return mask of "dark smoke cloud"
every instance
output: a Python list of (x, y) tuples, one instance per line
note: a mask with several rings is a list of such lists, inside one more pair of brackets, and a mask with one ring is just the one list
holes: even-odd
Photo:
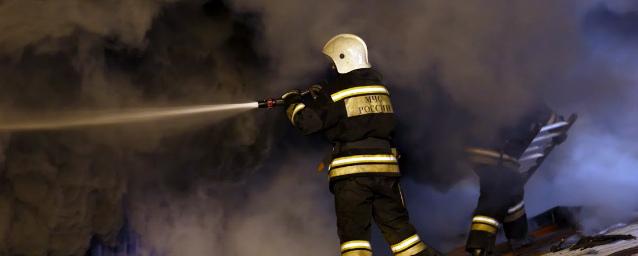
[(5, 54), (19, 58), (27, 46), (35, 47), (39, 53), (55, 53), (70, 46), (63, 42), (69, 37), (80, 31), (97, 36), (97, 37), (106, 35), (119, 37), (122, 42), (135, 47), (141, 47), (145, 42), (145, 36), (160, 8), (167, 3), (174, 2), (169, 0), (165, 1), (159, 0), (137, 1), (37, 1), (28, 0), (24, 1), (16, 1), (10, 0), (1, 2), (2, 32), (0, 49)]
[[(591, 5), (576, 1), (559, 2), (549, 1), (494, 1), (490, 4), (428, 1), (406, 1), (398, 2), (374, 1), (365, 3), (357, 1), (324, 1), (313, 3), (294, 1), (280, 1), (276, 4), (267, 4), (262, 1), (234, 1), (239, 7), (263, 12), (265, 24), (265, 41), (262, 46), (279, 71), (275, 79), (285, 84), (298, 83), (300, 76), (319, 68), (323, 61), (316, 55), (324, 42), (336, 33), (351, 32), (361, 35), (368, 43), (371, 53), (370, 61), (384, 73), (395, 94), (401, 98), (397, 106), (404, 128), (399, 134), (407, 142), (417, 142), (406, 152), (407, 157), (414, 150), (424, 154), (414, 156), (415, 159), (434, 154), (438, 158), (444, 158), (460, 146), (461, 140), (449, 134), (477, 134), (483, 137), (492, 137), (496, 128), (515, 119), (544, 93), (550, 91), (553, 83), (562, 79), (572, 65), (580, 61), (579, 29), (582, 10)], [(451, 182), (466, 174), (452, 170), (460, 168), (436, 168), (446, 172), (458, 172), (450, 175), (443, 173), (422, 173), (424, 180)], [(463, 111), (475, 117), (474, 123), (463, 123)], [(422, 142), (433, 140), (434, 149)], [(432, 161), (420, 161), (417, 165), (426, 166)], [(304, 20), (291, 25), (290, 20)], [(457, 157), (444, 159), (449, 163)], [(282, 36), (293, 31), (292, 37)], [(472, 128), (461, 130), (459, 126)], [(456, 111), (448, 111), (451, 106)]]
[[(262, 93), (260, 78), (255, 75), (264, 63), (251, 47), (254, 30), (248, 14), (237, 19), (222, 2), (177, 1), (2, 1), (0, 5), (0, 78), (1, 82), (0, 115), (4, 118), (19, 115), (35, 117), (44, 114), (72, 110), (116, 110), (121, 108), (243, 102)], [(216, 185), (242, 181), (259, 167), (270, 147), (270, 123), (250, 113), (222, 120), (203, 117), (172, 120), (168, 122), (64, 131), (12, 134), (10, 140), (2, 140), (2, 190), (0, 220), (0, 254), (49, 255), (84, 255), (92, 238), (113, 246), (125, 218), (140, 220), (132, 224), (142, 232), (155, 230), (166, 225), (160, 217), (171, 215), (152, 203), (159, 199), (170, 206), (193, 209), (194, 218), (215, 218), (214, 211), (208, 216), (200, 209), (222, 209), (223, 194), (216, 194), (219, 199), (201, 202), (211, 204), (209, 208), (190, 208), (192, 194), (209, 188), (216, 193), (223, 190)], [(176, 243), (173, 253), (192, 246), (194, 256), (208, 248), (208, 239), (192, 240), (165, 236)], [(159, 250), (163, 240), (143, 232), (144, 243)], [(178, 214), (176, 223), (189, 223)], [(140, 218), (150, 213), (156, 218)]]
[[(635, 110), (635, 27), (636, 3), (631, 1), (495, 1), (489, 3), (422, 1), (385, 2), (381, 1), (323, 1), (315, 3), (292, 1), (279, 1), (275, 4), (249, 0), (235, 1), (238, 7), (263, 12), (266, 34), (263, 49), (271, 58), (279, 71), (276, 80), (292, 83), (300, 79), (298, 75), (319, 68), (320, 62), (312, 60), (323, 42), (336, 33), (349, 32), (359, 34), (369, 43), (372, 64), (382, 71), (399, 101), (396, 107), (402, 124), (399, 137), (408, 166), (402, 169), (416, 181), (437, 187), (439, 192), (413, 184), (418, 206), (412, 205), (417, 216), (441, 216), (414, 220), (431, 240), (446, 247), (464, 240), (453, 235), (461, 234), (466, 227), (454, 224), (467, 219), (474, 205), (469, 203), (457, 208), (441, 206), (441, 197), (457, 202), (466, 202), (477, 195), (461, 191), (472, 191), (473, 183), (453, 184), (470, 175), (467, 168), (457, 163), (458, 155), (452, 154), (460, 149), (463, 135), (493, 136), (494, 128), (512, 121), (541, 98), (560, 113), (579, 112), (581, 119), (570, 139), (550, 160), (528, 187), (530, 213), (535, 214), (557, 205), (582, 205), (594, 208), (594, 213), (583, 217), (584, 229), (592, 230), (616, 221), (627, 220), (638, 204), (630, 195), (636, 192), (633, 187), (635, 148), (632, 141), (628, 141), (634, 134), (635, 121), (631, 117)], [(468, 114), (479, 120), (469, 124), (463, 121)], [(444, 227), (433, 227), (430, 223), (451, 223)], [(583, 187), (592, 193), (576, 193)], [(293, 19), (305, 21), (290, 24)]]
[[(635, 208), (633, 181), (636, 149), (628, 138), (635, 137), (635, 56), (635, 4), (631, 1), (515, 1), (495, 0), (487, 3), (436, 1), (228, 1), (0, 1), (0, 116), (74, 109), (109, 109), (186, 104), (240, 102), (311, 84), (326, 61), (319, 51), (325, 41), (338, 32), (359, 33), (369, 44), (372, 63), (386, 75), (400, 118), (399, 142), (404, 154), (408, 205), (421, 234), (432, 244), (447, 249), (461, 243), (477, 192), (471, 172), (454, 161), (463, 135), (469, 132), (491, 137), (495, 127), (512, 120), (540, 96), (561, 113), (576, 111), (583, 117), (569, 140), (528, 185), (528, 208), (534, 214), (556, 205), (586, 205), (594, 208), (583, 222), (591, 228), (627, 218)], [(254, 255), (335, 255), (338, 249), (330, 196), (324, 174), (313, 175), (314, 163), (321, 158), (319, 141), (296, 136), (279, 113), (245, 113), (222, 120), (204, 118), (147, 124), (42, 133), (16, 133), (1, 139), (0, 253), (39, 255), (83, 255), (92, 237), (112, 245), (126, 215), (141, 238), (142, 254), (163, 253), (170, 255)], [(458, 128), (467, 112), (480, 117), (477, 122)]]

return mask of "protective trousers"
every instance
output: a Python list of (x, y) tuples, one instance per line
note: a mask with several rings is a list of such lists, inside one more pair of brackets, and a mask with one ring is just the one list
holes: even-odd
[(496, 235), (500, 226), (503, 225), (506, 237), (509, 239), (521, 239), (526, 237), (527, 233), (527, 220), (523, 203), (524, 195), (524, 186), (525, 182), (524, 177), (513, 168), (509, 168), (502, 166), (481, 166), (475, 169), (480, 181), (480, 196), (472, 220), (472, 224), (466, 247), (469, 252), (479, 249), (489, 255), (493, 250), (495, 245)]
[(361, 176), (357, 177), (349, 177), (332, 182), (332, 189), (334, 193), (338, 232), (341, 243), (341, 256), (372, 256), (372, 249), (370, 243), (370, 237), (371, 217), (375, 220), (386, 240), (391, 246), (393, 254), (397, 256), (430, 255), (441, 255), (421, 241), (414, 227), (410, 224), (407, 210), (404, 204), (402, 193), (400, 189), (398, 177), (376, 176)]

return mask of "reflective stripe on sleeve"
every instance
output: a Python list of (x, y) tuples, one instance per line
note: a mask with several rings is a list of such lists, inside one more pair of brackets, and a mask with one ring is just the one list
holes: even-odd
[(331, 99), (332, 97), (333, 103), (343, 99), (354, 96), (370, 94), (384, 94), (389, 95), (388, 90), (384, 86), (380, 85), (370, 85), (366, 86), (360, 86), (354, 87), (339, 91), (335, 93), (331, 94)]
[(294, 104), (290, 106), (289, 107), (287, 110), (287, 114), (289, 119), (294, 126), (295, 122), (295, 118), (298, 112), (305, 108), (305, 104), (301, 103), (297, 103), (299, 104)]
[(474, 164), (496, 166), (500, 165), (507, 168), (514, 169), (518, 169), (520, 165), (518, 160), (513, 157), (506, 154), (501, 154), (500, 152), (492, 150), (477, 148), (468, 147), (464, 150), (469, 154), (469, 161)]
[(291, 120), (291, 121), (294, 125), (295, 121), (295, 118), (299, 111), (300, 111), (305, 108), (305, 104), (301, 103), (300, 103), (296, 105), (292, 113)]
[(335, 168), (329, 171), (329, 177), (331, 178), (346, 175), (354, 174), (367, 173), (393, 173), (400, 174), (399, 166), (395, 164), (362, 164), (360, 165), (354, 165)]
[(517, 162), (509, 161), (501, 161), (498, 159), (490, 157), (484, 156), (474, 155), (469, 157), (469, 161), (473, 164), (481, 165), (496, 166), (500, 165), (507, 168), (517, 170), (520, 166), (521, 165)]
[(364, 163), (379, 163), (394, 164), (398, 163), (396, 156), (391, 154), (376, 154), (374, 155), (360, 155), (341, 157), (333, 159), (328, 169), (338, 168), (337, 167), (348, 165)]
[(498, 159), (502, 159), (507, 161), (518, 162), (518, 160), (506, 154), (502, 154), (499, 152), (492, 150), (477, 148), (468, 147), (467, 149), (466, 147), (466, 152), (473, 154), (479, 155), (486, 156)]

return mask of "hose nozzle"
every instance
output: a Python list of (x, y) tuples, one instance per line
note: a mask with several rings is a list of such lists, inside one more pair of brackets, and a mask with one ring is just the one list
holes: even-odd
[(271, 109), (275, 107), (284, 106), (284, 100), (282, 99), (267, 99), (263, 100), (259, 100), (258, 103), (258, 108), (264, 108)]
[(274, 99), (272, 98), (258, 101), (258, 108), (264, 108), (271, 109), (275, 107), (285, 106), (286, 104), (284, 100), (287, 96), (289, 96), (297, 94), (299, 98), (302, 96), (311, 95), (313, 99), (317, 99), (317, 92), (321, 90), (321, 86), (319, 85), (314, 85), (308, 89), (304, 91), (294, 90), (288, 92), (281, 97), (279, 98)]

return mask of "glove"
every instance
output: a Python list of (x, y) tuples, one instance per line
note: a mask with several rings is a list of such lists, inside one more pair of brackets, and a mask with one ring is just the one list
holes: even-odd
[(314, 84), (316, 85), (312, 85), (308, 90), (308, 91), (311, 95), (313, 99), (317, 99), (318, 96), (321, 90), (322, 90), (322, 86), (318, 84)]
[(287, 92), (282, 95), (281, 98), (284, 102), (285, 106), (287, 107), (293, 104), (295, 104), (301, 102), (301, 95), (300, 91), (295, 89)]

